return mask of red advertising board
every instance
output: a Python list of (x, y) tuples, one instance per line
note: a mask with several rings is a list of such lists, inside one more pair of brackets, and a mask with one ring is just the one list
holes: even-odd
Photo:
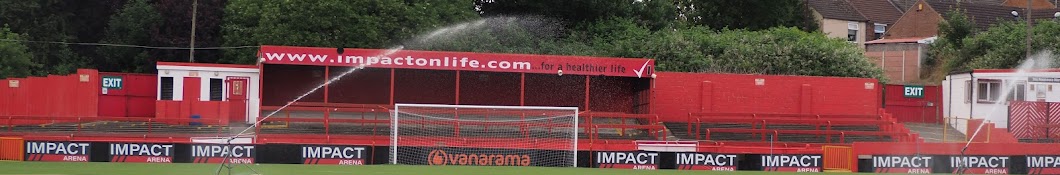
[(264, 64), (282, 64), (332, 66), (362, 66), (380, 68), (422, 69), (476, 71), (531, 73), (585, 75), (595, 75), (633, 77), (650, 77), (654, 71), (654, 59), (610, 58), (575, 56), (508, 54), (427, 51), (368, 49), (345, 48), (341, 54), (337, 48), (302, 47), (280, 46), (261, 46), (258, 55)]

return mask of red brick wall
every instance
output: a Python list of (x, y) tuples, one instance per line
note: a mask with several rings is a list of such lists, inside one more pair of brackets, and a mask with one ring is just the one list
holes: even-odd
[[(656, 80), (653, 95), (654, 111), (662, 120), (673, 121), (684, 121), (690, 112), (754, 113), (790, 113), (813, 114), (842, 114), (861, 115), (876, 114), (881, 105), (879, 86), (875, 79), (826, 77), (758, 75), (726, 74), (708, 74), (659, 72)], [(756, 85), (756, 79), (764, 80), (763, 85)], [(866, 83), (871, 83), (869, 89), (866, 89)]]
[(905, 14), (892, 26), (890, 27), (885, 35), (885, 38), (892, 39), (906, 38), (923, 37), (930, 37), (938, 34), (937, 26), (942, 19), (940, 13), (936, 11), (928, 5), (922, 1), (919, 1), (911, 7), (913, 8), (907, 10)]

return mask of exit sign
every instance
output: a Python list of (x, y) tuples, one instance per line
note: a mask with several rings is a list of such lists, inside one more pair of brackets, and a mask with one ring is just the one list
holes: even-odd
[(123, 81), (122, 77), (112, 76), (103, 76), (102, 79), (102, 87), (105, 89), (122, 89), (122, 81)]
[(923, 98), (924, 94), (923, 96), (924, 87), (922, 86), (915, 86), (908, 85), (904, 86), (904, 97), (911, 98)]

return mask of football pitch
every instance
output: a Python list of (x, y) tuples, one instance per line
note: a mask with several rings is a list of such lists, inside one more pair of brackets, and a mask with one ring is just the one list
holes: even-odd
[[(412, 175), (568, 175), (693, 175), (711, 175), (734, 174), (738, 175), (781, 174), (826, 174), (824, 173), (786, 173), (751, 171), (725, 172), (665, 170), (630, 170), (608, 169), (576, 168), (526, 167), (498, 167), (476, 166), (421, 166), (399, 165), (376, 165), (354, 166), (321, 165), (277, 164), (263, 164), (259, 165), (247, 165), (262, 175)], [(158, 175), (214, 175), (219, 168), (219, 164), (192, 164), (186, 163), (164, 164), (132, 163), (107, 163), (103, 162), (83, 163), (49, 162), (21, 162), (5, 161), (0, 163), (0, 175), (19, 174), (62, 175), (141, 175), (145, 174)], [(232, 175), (250, 175), (255, 174), (246, 166), (238, 165), (232, 169)], [(227, 168), (220, 174), (228, 174)], [(830, 174), (847, 174), (845, 173), (826, 173)]]

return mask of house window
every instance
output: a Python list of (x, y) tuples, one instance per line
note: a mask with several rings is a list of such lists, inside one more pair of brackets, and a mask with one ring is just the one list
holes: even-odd
[(1026, 83), (1022, 82), (1019, 82), (1013, 85), (1016, 87), (1010, 91), (1008, 96), (1007, 99), (1009, 101), (1026, 101)]
[(160, 86), (160, 99), (163, 100), (173, 100), (173, 91), (174, 81), (173, 77), (161, 77)]
[(222, 101), (223, 89), (223, 80), (221, 79), (215, 78), (211, 78), (210, 80), (209, 95), (210, 101)]
[(857, 42), (857, 37), (859, 26), (859, 24), (855, 22), (849, 22), (848, 25), (848, 31), (847, 40), (850, 42)]
[(977, 101), (980, 103), (994, 103), (998, 101), (1000, 96), (1001, 88), (1001, 82), (996, 80), (980, 80), (977, 84), (978, 91), (977, 96)]
[(882, 39), (884, 34), (886, 31), (887, 24), (883, 24), (875, 23), (874, 28), (874, 34), (875, 39)]

